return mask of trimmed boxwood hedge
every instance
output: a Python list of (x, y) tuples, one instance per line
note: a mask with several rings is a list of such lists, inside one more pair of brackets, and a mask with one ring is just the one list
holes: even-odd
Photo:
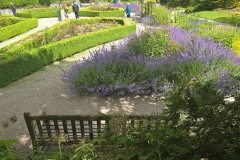
[(0, 16), (0, 28), (15, 24), (20, 21), (19, 19), (15, 18), (8, 17), (4, 17)]
[(16, 13), (17, 16), (19, 17), (34, 18), (42, 18), (57, 17), (58, 15), (58, 13), (57, 13), (59, 9), (57, 8), (37, 8), (35, 9), (27, 9)]
[(89, 9), (91, 7), (86, 7), (84, 8), (79, 11), (79, 15), (82, 17), (123, 17), (124, 15), (124, 9), (122, 8), (118, 8), (118, 10), (108, 11), (93, 11)]
[[(8, 39), (18, 35), (26, 32), (33, 28), (37, 27), (38, 25), (38, 20), (34, 18), (30, 18), (26, 19), (20, 19), (19, 20), (20, 21), (14, 24), (3, 27), (0, 28), (0, 42), (1, 42)], [(4, 17), (6, 18), (17, 19), (18, 21), (18, 19), (13, 17)]]
[[(27, 9), (16, 13), (17, 16), (19, 17), (34, 18), (45, 18), (56, 17), (58, 16), (58, 12), (60, 8), (37, 8), (35, 9)], [(71, 7), (69, 7), (69, 13), (73, 12), (72, 11)]]
[[(39, 69), (46, 65), (51, 63), (57, 60), (60, 60), (66, 57), (82, 51), (92, 47), (122, 38), (127, 35), (131, 33), (136, 31), (136, 24), (129, 19), (117, 19), (125, 25), (122, 26), (101, 30), (94, 32), (89, 33), (62, 40), (52, 43), (27, 51), (25, 51), (17, 56), (1, 61), (0, 62), (0, 87), (4, 86), (13, 82), (14, 81)], [(100, 18), (95, 18), (97, 23)], [(83, 19), (79, 19), (80, 22), (85, 20)]]

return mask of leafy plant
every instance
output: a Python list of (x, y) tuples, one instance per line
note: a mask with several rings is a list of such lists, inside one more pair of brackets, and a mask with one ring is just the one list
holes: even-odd
[[(189, 147), (192, 148), (190, 153), (192, 156), (203, 157), (213, 159), (236, 159), (240, 148), (238, 147), (239, 139), (239, 123), (238, 116), (240, 111), (239, 104), (239, 95), (235, 93), (235, 101), (230, 103), (226, 101), (222, 92), (219, 92), (214, 83), (214, 81), (205, 81), (204, 83), (197, 80), (195, 81), (191, 81), (187, 83), (178, 89), (174, 91), (172, 95), (169, 98), (168, 108), (166, 114), (168, 120), (166, 121), (169, 125), (178, 129), (184, 133), (189, 132)], [(233, 86), (235, 84), (230, 84)]]
[(171, 12), (167, 10), (168, 9), (163, 6), (156, 6), (155, 8), (154, 6), (153, 12), (154, 14), (153, 15), (155, 18), (156, 23), (159, 24), (168, 24), (170, 20)]
[[(2, 139), (4, 140), (0, 140), (0, 159), (3, 160), (7, 160), (12, 159), (10, 160), (15, 160), (15, 154), (11, 148), (10, 145), (14, 144), (17, 141), (15, 140), (8, 140)], [(0, 123), (0, 127), (6, 128), (8, 127), (10, 123), (15, 123), (17, 121), (17, 117), (14, 115), (10, 117), (1, 122)]]
[(3, 160), (7, 160), (11, 159), (14, 160), (15, 158), (15, 156), (13, 152), (10, 148), (10, 145), (15, 143), (17, 141), (13, 140), (0, 140), (0, 159)]
[[(239, 82), (237, 76), (239, 72), (239, 59), (230, 49), (226, 48), (221, 44), (215, 42), (211, 39), (204, 37), (197, 37), (197, 36), (177, 27), (165, 27), (149, 33), (143, 33), (139, 36), (131, 36), (124, 40), (122, 44), (111, 50), (104, 48), (97, 50), (92, 53), (90, 57), (75, 65), (69, 71), (64, 73), (63, 80), (67, 82), (71, 88), (81, 94), (97, 93), (104, 96), (115, 95), (119, 96), (131, 94), (146, 95), (153, 94), (157, 95), (162, 94), (166, 95), (169, 92), (173, 91), (175, 87), (180, 86), (194, 77), (202, 81), (209, 79), (216, 81), (216, 82), (221, 81), (222, 76), (227, 76), (227, 82)], [(219, 84), (221, 90), (225, 90), (226, 85), (221, 85)], [(237, 89), (233, 89), (233, 91), (237, 91)]]
[[(137, 55), (139, 54), (146, 55), (150, 57), (156, 58), (162, 56), (167, 56), (168, 53), (167, 50), (169, 46), (170, 41), (168, 37), (168, 31), (164, 29), (160, 29), (156, 30), (151, 31), (151, 30), (144, 32), (139, 36), (132, 36), (130, 42), (129, 40), (128, 46), (129, 50)], [(169, 50), (171, 50), (170, 48)]]

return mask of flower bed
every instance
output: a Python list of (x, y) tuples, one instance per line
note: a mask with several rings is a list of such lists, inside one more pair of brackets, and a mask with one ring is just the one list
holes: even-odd
[(110, 7), (105, 6), (99, 7), (95, 7), (89, 6), (91, 7), (86, 7), (82, 9), (79, 11), (79, 15), (83, 17), (123, 17), (124, 15), (124, 9), (120, 8)]
[(236, 51), (240, 57), (240, 53), (238, 48), (237, 45), (240, 38), (240, 30), (239, 28), (226, 25), (220, 25), (204, 21), (200, 21), (198, 17), (194, 16), (187, 16), (184, 14), (177, 14), (173, 15), (173, 11), (172, 13), (166, 9), (167, 8), (160, 6), (162, 7), (156, 7), (154, 13), (159, 13), (153, 16), (147, 17), (142, 18), (141, 21), (142, 22), (148, 25), (157, 25), (166, 24), (171, 22), (180, 27), (189, 31), (190, 33), (199, 35), (200, 36), (205, 36), (211, 38), (212, 38), (217, 42), (223, 43), (225, 46), (231, 48)]
[[(99, 30), (83, 34), (69, 38), (63, 37), (56, 41), (52, 40), (57, 37), (56, 36), (59, 30), (59, 28), (64, 27), (69, 25), (70, 21), (66, 21), (65, 23), (58, 24), (48, 30), (43, 31), (44, 35), (39, 32), (26, 38), (23, 40), (6, 47), (0, 50), (0, 86), (6, 85), (18, 79), (39, 69), (44, 66), (57, 60), (63, 59), (63, 58), (97, 45), (105, 43), (122, 38), (130, 33), (135, 32), (136, 28), (136, 24), (132, 21), (120, 19), (115, 20), (116, 22), (123, 25), (107, 29)], [(102, 22), (114, 22), (111, 19), (91, 18), (93, 19), (84, 19), (76, 20), (75, 23), (83, 25), (84, 24), (96, 24)], [(31, 38), (36, 37), (36, 40)]]
[(33, 9), (28, 9), (21, 11), (20, 11), (15, 14), (19, 17), (34, 18), (43, 18), (56, 17), (58, 16), (57, 11), (60, 9), (58, 8), (35, 8)]
[(239, 80), (240, 60), (230, 49), (226, 48), (222, 45), (204, 37), (199, 37), (184, 30), (176, 27), (163, 28), (149, 33), (144, 33), (139, 36), (136, 35), (125, 40), (124, 43), (113, 50), (101, 49), (96, 51), (86, 60), (73, 66), (70, 71), (64, 73), (63, 79), (76, 91), (81, 94), (86, 94), (97, 93), (100, 95), (108, 96), (139, 95), (159, 95), (166, 96), (170, 92), (174, 91), (175, 89), (192, 81), (197, 81), (204, 84), (207, 81), (214, 82), (214, 86), (221, 92), (237, 92), (239, 87)]
[(38, 23), (37, 19), (32, 18), (30, 19), (23, 19), (12, 17), (0, 17), (0, 25), (2, 25), (2, 27), (0, 29), (0, 42), (1, 42), (8, 39), (23, 33), (28, 31), (33, 28), (37, 27)]

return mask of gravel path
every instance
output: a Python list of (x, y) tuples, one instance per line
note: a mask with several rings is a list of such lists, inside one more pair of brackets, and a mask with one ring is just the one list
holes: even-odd
[[(37, 71), (30, 75), (26, 76), (19, 80), (3, 88), (0, 88), (0, 122), (5, 120), (12, 115), (16, 115), (18, 120), (15, 124), (11, 124), (6, 128), (0, 127), (1, 138), (14, 139), (18, 139), (20, 147), (24, 146), (29, 148), (29, 135), (23, 116), (23, 112), (29, 112), (32, 114), (38, 114), (45, 107), (47, 114), (71, 115), (75, 114), (88, 115), (94, 115), (100, 113), (108, 114), (119, 113), (142, 115), (151, 114), (161, 112), (163, 105), (161, 101), (157, 101), (150, 97), (141, 97), (137, 96), (131, 97), (101, 97), (93, 95), (89, 96), (69, 95), (70, 91), (66, 84), (60, 80), (61, 76), (63, 73), (60, 67), (65, 70), (68, 70), (76, 61), (88, 56), (90, 50), (95, 50), (99, 47), (95, 47), (67, 58), (45, 67), (41, 70)], [(58, 21), (53, 20), (52, 25)], [(42, 21), (45, 25), (46, 21)], [(44, 27), (41, 23), (40, 25)]]

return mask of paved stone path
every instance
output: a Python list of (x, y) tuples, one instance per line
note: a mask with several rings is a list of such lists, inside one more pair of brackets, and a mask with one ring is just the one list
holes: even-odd
[[(23, 146), (29, 147), (29, 135), (23, 116), (23, 112), (29, 112), (33, 114), (38, 114), (45, 107), (47, 114), (72, 115), (70, 114), (92, 115), (100, 113), (108, 114), (119, 113), (142, 115), (150, 114), (160, 112), (163, 106), (163, 103), (150, 97), (141, 97), (137, 96), (127, 97), (100, 97), (96, 95), (86, 96), (73, 95), (69, 96), (70, 91), (66, 84), (61, 80), (61, 76), (63, 73), (60, 67), (64, 70), (68, 70), (77, 61), (89, 55), (89, 51), (99, 49), (95, 47), (67, 58), (45, 67), (41, 70), (35, 72), (30, 75), (26, 76), (15, 82), (3, 88), (0, 88), (0, 122), (5, 120), (12, 115), (17, 115), (18, 121), (6, 128), (0, 127), (1, 138), (12, 139), (17, 139), (18, 141), (19, 148)], [(56, 19), (39, 19), (39, 26), (45, 27), (46, 24), (51, 25), (58, 23)], [(138, 27), (142, 29), (142, 26), (138, 25)], [(8, 43), (12, 43), (11, 39)], [(110, 47), (110, 43), (106, 45)], [(21, 34), (20, 37), (24, 37)]]

